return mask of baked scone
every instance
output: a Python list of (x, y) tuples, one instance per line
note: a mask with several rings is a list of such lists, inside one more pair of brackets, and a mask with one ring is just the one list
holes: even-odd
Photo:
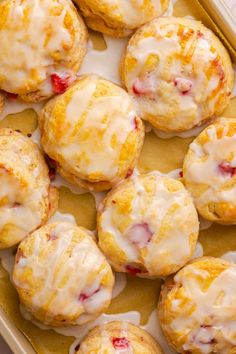
[(0, 129), (0, 229), (0, 249), (10, 247), (18, 243), (29, 233), (44, 224), (56, 209), (58, 197), (57, 190), (50, 185), (49, 173), (48, 168), (37, 145), (28, 138), (21, 134), (10, 129)]
[(91, 190), (106, 190), (123, 178), (131, 175), (136, 163), (144, 140), (144, 128), (141, 119), (137, 116), (131, 99), (125, 91), (113, 83), (95, 75), (81, 76), (64, 94), (56, 97), (47, 103), (40, 116), (40, 122), (42, 133), (42, 144), (46, 152), (57, 164), (57, 169), (64, 178), (72, 183)]
[(222, 353), (232, 354), (236, 353), (236, 309), (235, 305), (236, 301), (236, 265), (223, 260), (209, 257), (204, 257), (197, 260), (181, 269), (173, 278), (168, 280), (162, 290), (159, 305), (159, 317), (161, 326), (164, 333), (169, 342), (175, 349), (179, 353), (205, 354)]
[(236, 118), (220, 118), (201, 132), (199, 136), (191, 144), (184, 160), (183, 170), (184, 184), (191, 194), (193, 198), (199, 214), (208, 220), (225, 224), (236, 224)]
[(1, 45), (0, 56), (0, 89), (16, 94), (23, 100), (33, 102), (42, 100), (55, 94), (64, 92), (67, 87), (74, 81), (86, 51), (87, 36), (87, 32), (84, 24), (70, 0), (39, 0), (35, 1), (25, 0), (4, 0), (0, 2), (0, 41)]
[(213, 117), (221, 114), (229, 102), (234, 81), (234, 74), (229, 55), (218, 38), (200, 22), (185, 18), (163, 17), (152, 21), (138, 30), (131, 39), (128, 45), (121, 64), (121, 74), (122, 80), (129, 93), (135, 98), (141, 118), (147, 120), (155, 127), (164, 131), (176, 132), (188, 130), (203, 123)]
[(188, 193), (181, 182), (152, 172), (152, 173), (133, 177), (122, 182), (113, 190), (109, 193), (100, 206), (98, 213), (98, 227), (99, 245), (102, 250), (115, 270), (119, 272), (124, 272), (143, 277), (150, 277), (165, 276), (175, 272), (181, 267), (189, 261), (194, 252), (198, 236), (199, 226), (197, 213), (192, 201)]
[(138, 354), (163, 354), (163, 352), (158, 344), (150, 334), (142, 329), (130, 323), (126, 322), (115, 321), (96, 327), (90, 331), (86, 337), (82, 341), (78, 350), (76, 350), (75, 354), (108, 354), (127, 353)]
[(129, 35), (131, 31), (139, 27), (157, 17), (161, 16), (168, 8), (170, 0), (134, 0), (130, 1), (110, 0), (75, 0), (75, 2), (79, 7), (83, 15), (88, 26), (92, 29), (114, 37), (123, 37)]
[(111, 300), (114, 278), (110, 266), (87, 230), (69, 223), (59, 222), (45, 225), (31, 234), (20, 243), (17, 253), (13, 275), (13, 280), (19, 295), (20, 301), (26, 309), (38, 320), (50, 326), (63, 326), (83, 324), (94, 319), (107, 309)]

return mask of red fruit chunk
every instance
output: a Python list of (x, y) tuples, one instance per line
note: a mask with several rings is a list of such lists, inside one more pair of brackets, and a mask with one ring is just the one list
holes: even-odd
[(98, 289), (94, 291), (94, 292), (90, 294), (82, 293), (79, 295), (79, 301), (83, 302), (90, 298), (91, 297), (95, 294), (99, 292), (100, 288), (98, 288)]
[(131, 227), (128, 231), (126, 235), (127, 238), (134, 244), (141, 248), (145, 247), (151, 239), (153, 235), (153, 232), (151, 231), (149, 226), (148, 223), (139, 223), (141, 224), (136, 224)]
[(53, 89), (53, 92), (57, 94), (61, 94), (64, 93), (69, 86), (72, 81), (72, 78), (69, 76), (64, 77), (60, 76), (56, 73), (52, 73), (54, 74), (51, 74), (51, 81)]
[(141, 79), (139, 78), (138, 77), (135, 81), (132, 88), (133, 92), (137, 95), (147, 95), (152, 94), (156, 92), (156, 88), (155, 81), (149, 76), (147, 76)]
[(205, 35), (199, 30), (197, 30), (197, 37), (199, 38), (201, 38)]
[(47, 234), (47, 238), (48, 242), (50, 240), (56, 240), (58, 237), (57, 238), (56, 234), (52, 233), (51, 234), (49, 233)]
[(128, 177), (132, 176), (133, 172), (133, 169), (128, 169), (127, 173), (125, 178), (130, 178)]
[(18, 94), (10, 93), (8, 91), (7, 96), (7, 98), (10, 99), (17, 99), (18, 98)]
[(135, 130), (139, 130), (138, 118), (135, 116), (134, 119), (134, 128)]
[(229, 175), (227, 176), (233, 177), (236, 173), (236, 167), (232, 167), (229, 162), (222, 162), (218, 167), (221, 173), (226, 176)]
[(179, 174), (179, 175), (182, 179), (183, 175), (183, 171), (180, 171)]
[(126, 265), (125, 269), (127, 273), (129, 273), (131, 275), (136, 276), (137, 274), (141, 274), (142, 272), (142, 270), (137, 267), (130, 265)]
[(114, 348), (119, 350), (120, 349), (128, 349), (129, 347), (129, 340), (127, 338), (123, 337), (119, 338), (112, 338), (112, 343)]
[(49, 177), (52, 182), (55, 179), (56, 173), (57, 162), (49, 157), (47, 154), (45, 157), (46, 162), (48, 166), (49, 172)]
[(12, 207), (12, 208), (16, 208), (20, 206), (21, 204), (17, 202), (15, 202)]
[(190, 91), (192, 87), (192, 82), (190, 80), (183, 78), (177, 78), (174, 80), (174, 84), (180, 92), (184, 95), (188, 94)]
[(18, 249), (15, 260), (17, 264), (19, 263), (20, 259), (25, 258), (26, 258), (22, 250), (20, 249)]

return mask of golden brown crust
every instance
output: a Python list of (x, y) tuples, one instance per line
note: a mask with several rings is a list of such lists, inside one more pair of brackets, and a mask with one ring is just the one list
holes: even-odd
[(191, 194), (194, 200), (196, 206), (201, 216), (208, 220), (224, 224), (232, 224), (236, 223), (236, 207), (235, 196), (236, 176), (234, 172), (234, 162), (236, 155), (236, 151), (234, 146), (236, 134), (236, 118), (220, 118), (203, 130), (190, 146), (184, 160), (183, 168), (184, 184)]
[[(140, 28), (131, 38), (121, 62), (120, 71), (123, 84), (136, 100), (140, 107), (140, 116), (149, 121), (155, 128), (165, 131), (185, 131), (202, 124), (213, 117), (219, 116), (229, 103), (234, 81), (234, 73), (229, 55), (220, 40), (200, 22), (184, 18), (164, 17), (154, 20)], [(180, 70), (176, 70), (176, 59), (180, 64)], [(164, 51), (166, 45), (170, 51)], [(216, 80), (217, 84), (213, 85), (212, 81)], [(167, 45), (169, 40), (172, 45)]]
[[(65, 86), (69, 86), (74, 79), (79, 69), (86, 52), (88, 34), (84, 23), (71, 1), (59, 0), (54, 1), (52, 6), (48, 0), (44, 0), (40, 2), (40, 12), (36, 9), (34, 4), (27, 5), (27, 0), (22, 0), (20, 4), (15, 0), (10, 0), (7, 2), (2, 2), (0, 6), (0, 21), (2, 18), (2, 27), (0, 30), (0, 36), (2, 43), (2, 53), (6, 52), (9, 57), (9, 61), (2, 66), (2, 73), (0, 69), (0, 87), (4, 90), (18, 95), (23, 100), (27, 102), (38, 102), (50, 97), (63, 91)], [(27, 13), (28, 18), (24, 22), (20, 16), (14, 18), (14, 27), (11, 27), (11, 10), (16, 6), (22, 6), (22, 13)], [(28, 36), (27, 42), (25, 46), (21, 48), (21, 42), (15, 44), (10, 50), (6, 42), (19, 40), (15, 36), (15, 31), (22, 32), (22, 37)], [(41, 21), (35, 20), (35, 12), (38, 11), (38, 16), (41, 17)], [(15, 56), (20, 57), (17, 65), (14, 59)], [(38, 35), (37, 43), (32, 43)], [(20, 73), (15, 69), (20, 65)], [(28, 5), (28, 11), (24, 10)], [(8, 76), (4, 77), (6, 71)], [(61, 30), (64, 26), (64, 32)], [(62, 84), (58, 83), (59, 79)], [(3, 27), (6, 26), (7, 30)], [(47, 33), (45, 33), (47, 27)]]
[(20, 241), (30, 232), (44, 224), (55, 211), (57, 206), (58, 195), (56, 190), (50, 186), (49, 171), (38, 146), (22, 134), (10, 129), (5, 128), (0, 130), (0, 178), (3, 191), (0, 197), (0, 215), (1, 220), (0, 241), (0, 248), (4, 248), (12, 246)]
[[(140, 118), (136, 115), (133, 104), (126, 92), (113, 83), (95, 75), (86, 75), (80, 77), (63, 95), (56, 97), (48, 102), (39, 116), (39, 125), (42, 132), (42, 144), (47, 154), (57, 162), (57, 170), (64, 178), (80, 187), (96, 191), (107, 190), (132, 172), (137, 163), (144, 139), (144, 126)], [(93, 118), (93, 130), (89, 129)], [(75, 101), (81, 109), (75, 108)], [(78, 148), (78, 153), (74, 148), (76, 144)]]
[[(214, 333), (215, 336), (214, 341), (211, 337), (207, 345), (208, 337), (212, 335), (211, 328), (215, 328), (220, 331), (220, 323), (215, 321), (219, 321), (219, 317), (214, 319), (214, 306), (211, 308), (211, 299), (206, 298), (210, 305), (205, 304), (206, 308), (205, 318), (202, 324), (198, 322), (199, 318), (195, 313), (199, 310), (186, 292), (188, 281), (196, 280), (199, 287), (199, 293), (198, 297), (201, 297), (201, 291), (205, 293), (222, 273), (232, 267), (232, 264), (222, 259), (211, 257), (201, 257), (190, 262), (184, 267), (174, 276), (169, 277), (162, 288), (158, 306), (158, 315), (163, 332), (168, 341), (178, 353), (189, 353), (188, 348), (194, 354), (199, 354), (203, 352), (200, 350), (208, 349), (210, 353), (220, 353), (222, 348), (227, 349), (227, 353), (235, 354), (235, 347), (219, 332)], [(193, 318), (192, 327), (188, 327), (187, 318)], [(182, 331), (182, 323), (186, 322), (186, 331)], [(207, 311), (208, 307), (213, 311), (209, 317)], [(173, 321), (180, 321), (177, 328)], [(236, 320), (233, 311), (231, 320)], [(224, 279), (222, 282), (222, 289), (224, 289)], [(201, 330), (203, 334), (202, 341), (200, 335)], [(222, 290), (221, 295), (224, 296), (224, 291)], [(227, 325), (226, 314), (225, 321), (225, 325)], [(222, 320), (224, 322), (224, 313)], [(191, 334), (193, 331), (194, 335)], [(220, 293), (219, 300), (220, 302)]]
[[(129, 35), (132, 31), (156, 17), (161, 16), (167, 9), (169, 5), (169, 0), (160, 0), (159, 9), (155, 9), (154, 3), (159, 1), (147, 0), (142, 8), (138, 7), (139, 5), (135, 1), (129, 3), (128, 9), (123, 8), (124, 3), (118, 1), (112, 8), (106, 0), (88, 0), (75, 0), (75, 2), (79, 7), (85, 19), (87, 25), (94, 30), (113, 37), (124, 37)], [(132, 12), (133, 18), (129, 18), (128, 14)], [(121, 15), (123, 11), (125, 15)]]
[[(124, 350), (128, 348), (132, 351), (133, 354), (164, 354), (161, 348), (159, 345), (149, 333), (138, 327), (130, 323), (117, 321), (108, 323), (102, 326), (98, 326), (92, 329), (86, 336), (81, 343), (79, 348), (76, 352), (76, 354), (93, 354), (108, 353), (112, 352), (117, 349)], [(105, 336), (106, 340), (103, 339)]]

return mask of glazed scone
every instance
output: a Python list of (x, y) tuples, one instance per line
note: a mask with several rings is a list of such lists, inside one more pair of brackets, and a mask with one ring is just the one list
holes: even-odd
[(184, 184), (191, 194), (193, 198), (199, 214), (208, 220), (225, 224), (236, 224), (236, 118), (220, 118), (201, 132), (199, 136), (191, 144), (184, 160), (183, 170)]
[(36, 319), (50, 326), (60, 326), (79, 325), (85, 323), (94, 319), (107, 309), (110, 303), (114, 279), (110, 266), (87, 230), (69, 223), (60, 222), (45, 225), (31, 234), (20, 243), (17, 253), (13, 275), (13, 281), (19, 295), (20, 301), (26, 310), (32, 314)]
[(90, 331), (86, 337), (82, 341), (78, 350), (76, 350), (75, 354), (115, 354), (119, 353), (146, 354), (163, 354), (163, 352), (158, 344), (151, 335), (142, 329), (130, 323), (126, 322), (115, 321), (96, 327)]
[(10, 247), (18, 243), (29, 233), (44, 224), (56, 209), (58, 196), (56, 188), (50, 186), (49, 170), (37, 145), (28, 138), (21, 134), (8, 129), (0, 129), (0, 229), (0, 249)]
[(188, 193), (181, 182), (152, 172), (152, 173), (133, 177), (121, 183), (113, 190), (109, 193), (100, 206), (98, 212), (98, 226), (99, 246), (107, 257), (114, 269), (119, 272), (124, 272), (143, 277), (150, 277), (165, 276), (175, 272), (181, 267), (189, 261), (194, 252), (198, 236), (199, 227), (198, 216), (192, 201)]
[(130, 1), (124, 0), (75, 0), (75, 2), (79, 7), (83, 15), (88, 26), (92, 29), (114, 37), (123, 37), (128, 35), (135, 29), (157, 17), (161, 16), (168, 8), (170, 0), (134, 0)]
[(221, 259), (207, 257), (203, 257), (184, 267), (175, 275), (173, 279), (169, 279), (162, 290), (159, 305), (159, 318), (162, 329), (166, 337), (170, 343), (178, 353), (206, 354), (215, 353), (219, 354), (223, 353), (232, 354), (236, 353), (236, 310), (235, 306), (236, 300), (236, 266)]
[(46, 152), (57, 164), (57, 169), (64, 178), (72, 183), (91, 190), (105, 190), (111, 188), (111, 186), (132, 173), (137, 161), (144, 140), (144, 128), (141, 119), (136, 115), (132, 101), (125, 91), (113, 83), (95, 75), (83, 76), (62, 95), (56, 97), (47, 103), (40, 116), (40, 122), (42, 133), (42, 144)]
[(1, 45), (0, 58), (0, 89), (12, 93), (17, 94), (23, 100), (33, 102), (43, 100), (55, 94), (64, 92), (67, 87), (74, 81), (86, 51), (87, 36), (87, 32), (84, 24), (70, 0), (4, 0), (0, 2), (0, 41)]
[(199, 22), (185, 18), (163, 17), (153, 21), (139, 29), (131, 39), (128, 45), (121, 64), (121, 74), (122, 80), (129, 93), (135, 98), (141, 118), (150, 122), (154, 127), (164, 131), (176, 132), (188, 130), (203, 123), (207, 120), (221, 114), (229, 102), (234, 81), (234, 74), (229, 55), (219, 40), (212, 32)]

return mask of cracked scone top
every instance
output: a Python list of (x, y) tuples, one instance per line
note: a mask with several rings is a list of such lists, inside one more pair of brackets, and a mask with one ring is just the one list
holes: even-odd
[(205, 219), (225, 224), (236, 224), (236, 118), (220, 118), (201, 132), (200, 134), (193, 142), (190, 146), (184, 161), (183, 169), (184, 183), (191, 194), (193, 198), (198, 211)]
[(126, 36), (131, 33), (131, 31), (152, 20), (153, 18), (161, 16), (168, 8), (170, 0), (134, 0), (130, 1), (124, 0), (75, 0), (79, 7), (83, 15), (88, 26), (97, 31), (116, 37), (121, 37)]
[(229, 102), (234, 80), (234, 74), (228, 53), (216, 36), (199, 22), (185, 18), (163, 17), (153, 21), (139, 29), (131, 39), (128, 45), (121, 64), (121, 72), (122, 80), (129, 93), (135, 98), (141, 118), (148, 120), (154, 127), (164, 131), (185, 131), (203, 123), (207, 119), (221, 114)]
[(94, 319), (107, 309), (110, 303), (114, 279), (111, 268), (103, 255), (98, 248), (91, 235), (86, 229), (72, 225), (74, 224), (60, 222), (46, 225), (35, 231), (20, 243), (17, 253), (13, 275), (13, 280), (19, 295), (20, 301), (26, 309), (38, 320), (48, 325), (55, 326), (64, 326), (82, 324)]
[(168, 280), (162, 290), (159, 306), (159, 317), (162, 329), (169, 342), (175, 349), (178, 353), (207, 354), (232, 354), (236, 353), (236, 266), (221, 259), (204, 257), (197, 260), (181, 269), (171, 280)]
[(193, 253), (197, 242), (199, 226), (197, 213), (190, 197), (181, 182), (170, 178), (161, 176), (156, 173), (144, 174), (146, 175), (134, 176), (119, 184), (115, 189), (110, 192), (100, 206), (98, 213), (98, 227), (99, 245), (102, 250), (115, 270), (119, 272), (125, 272), (142, 277), (149, 276), (153, 277), (167, 275), (175, 272), (189, 260)]
[(56, 97), (47, 104), (41, 114), (40, 119), (42, 134), (42, 144), (47, 154), (56, 161), (58, 171), (64, 178), (73, 183), (92, 190), (102, 190), (109, 189), (115, 183), (131, 174), (136, 164), (144, 140), (144, 128), (140, 118), (135, 113), (132, 101), (125, 91), (111, 82), (94, 75), (80, 77), (73, 86), (62, 95)]
[(6, 248), (14, 245), (21, 241), (26, 235), (45, 223), (56, 208), (57, 202), (57, 192), (55, 188), (50, 186), (49, 172), (46, 164), (37, 145), (28, 138), (21, 134), (8, 129), (0, 129), (0, 183), (1, 187), (0, 192), (0, 248)]
[(91, 330), (81, 343), (79, 349), (74, 353), (79, 354), (115, 354), (119, 353), (130, 354), (163, 354), (163, 352), (158, 344), (151, 335), (142, 329), (128, 322), (115, 321), (98, 326)]
[(0, 89), (19, 95), (23, 100), (30, 101), (39, 101), (49, 97), (54, 94), (63, 92), (68, 85), (74, 80), (86, 51), (87, 32), (83, 21), (79, 16), (70, 0), (5, 0), (0, 2), (0, 41), (1, 45), (0, 58)]

